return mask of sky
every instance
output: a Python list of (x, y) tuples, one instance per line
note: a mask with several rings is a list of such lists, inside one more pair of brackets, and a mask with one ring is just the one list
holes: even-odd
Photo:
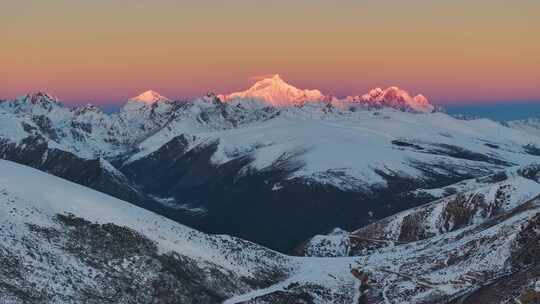
[(257, 75), (278, 73), (291, 83), (302, 88), (317, 88), (324, 92), (341, 96), (362, 94), (374, 87), (400, 86), (414, 94), (422, 93), (436, 104), (465, 104), (540, 101), (540, 1), (534, 0), (464, 0), (444, 1), (410, 0), (405, 1), (361, 0), (324, 1), (320, 0), (211, 0), (114, 0), (75, 1), (71, 0), (0, 0), (0, 98), (10, 98), (38, 90), (49, 92), (69, 104), (93, 103), (99, 105), (118, 103), (151, 88), (170, 98), (190, 98), (210, 92), (225, 93), (246, 89)]

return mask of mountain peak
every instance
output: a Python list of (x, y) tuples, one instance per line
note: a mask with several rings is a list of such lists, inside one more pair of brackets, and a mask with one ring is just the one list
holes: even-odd
[(274, 74), (273, 76), (269, 77), (268, 77), (265, 79), (262, 80), (270, 80), (275, 83), (283, 84), (287, 84), (281, 77), (279, 74)]
[(139, 102), (147, 104), (152, 104), (158, 101), (167, 101), (171, 100), (167, 98), (152, 90), (148, 90), (135, 97), (130, 98), (129, 101)]
[(313, 101), (320, 101), (324, 99), (324, 95), (318, 90), (310, 90), (300, 89), (293, 86), (284, 81), (279, 74), (275, 74), (264, 78), (258, 81), (247, 90), (241, 92), (237, 92), (227, 95), (219, 95), (220, 99), (225, 102), (235, 99), (248, 98), (259, 99), (274, 106), (282, 107), (287, 106), (300, 105), (306, 102)]
[(55, 97), (50, 94), (49, 94), (45, 92), (39, 91), (37, 92), (31, 93), (24, 96), (19, 99), (24, 100), (25, 100), (33, 104), (42, 103), (48, 103), (50, 102), (55, 103), (59, 103), (59, 100)]
[(391, 86), (386, 89), (376, 88), (371, 90), (366, 94), (359, 96), (347, 97), (348, 101), (364, 103), (369, 106), (382, 107), (389, 107), (402, 110), (417, 112), (432, 112), (435, 108), (424, 95), (420, 94), (413, 97), (407, 91), (395, 86)]

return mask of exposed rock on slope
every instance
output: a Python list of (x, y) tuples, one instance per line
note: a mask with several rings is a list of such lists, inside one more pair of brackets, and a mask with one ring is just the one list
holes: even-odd
[(357, 266), (370, 277), (369, 303), (387, 303), (387, 299), (411, 303), (511, 303), (519, 300), (534, 304), (539, 295), (534, 289), (538, 281), (538, 257), (540, 230), (536, 229), (540, 215), (540, 185), (534, 176), (539, 170), (540, 166), (530, 166), (522, 169), (505, 172), (506, 178), (496, 177), (492, 179), (470, 180), (455, 187), (469, 190), (448, 196), (429, 204), (400, 213), (367, 226), (348, 235), (342, 234), (336, 242), (336, 235), (318, 236), (307, 242), (302, 250), (305, 254), (324, 256), (338, 252), (358, 257)]
[(353, 283), (345, 262), (333, 261), (328, 265), (321, 265), (314, 259), (289, 257), (246, 241), (224, 235), (214, 236), (201, 233), (129, 204), (47, 174), (6, 161), (0, 161), (0, 206), (5, 212), (0, 213), (0, 258), (2, 265), (0, 272), (0, 299), (9, 303), (101, 303), (105, 302), (148, 303), (220, 303), (228, 299), (235, 304), (238, 299), (251, 299), (250, 294), (270, 294), (266, 290), (281, 286), (292, 288), (281, 292), (294, 295), (296, 290), (312, 299), (312, 303), (344, 303), (353, 301), (354, 292), (345, 287)]
[[(0, 161), (0, 204), (6, 212), (0, 213), (0, 260), (3, 266), (0, 272), (0, 295), (9, 303), (90, 303), (113, 302), (160, 303), (247, 303), (256, 304), (285, 303), (342, 304), (363, 301), (382, 304), (391, 301), (416, 304), (428, 303), (504, 303), (519, 300), (523, 303), (537, 299), (540, 199), (526, 197), (539, 189), (537, 182), (509, 171), (507, 183), (524, 190), (536, 183), (536, 187), (522, 196), (510, 191), (501, 205), (486, 199), (475, 221), (467, 225), (447, 229), (416, 241), (401, 242), (386, 240), (374, 247), (360, 250), (354, 240), (363, 234), (356, 232), (350, 236), (352, 257), (289, 257), (242, 240), (222, 235), (206, 235), (129, 204), (38, 171), (5, 161)], [(385, 220), (372, 225), (399, 232), (403, 229)], [(483, 216), (483, 207), (500, 205), (496, 215)], [(444, 199), (424, 207), (430, 209), (448, 206), (448, 200)], [(342, 242), (317, 242), (329, 247), (342, 247)], [(420, 207), (398, 215), (419, 214)], [(344, 231), (335, 231), (331, 236), (345, 236)], [(483, 193), (485, 186), (480, 186), (478, 193)]]
[[(428, 239), (457, 230), (468, 229), (505, 218), (505, 216), (524, 206), (529, 201), (540, 195), (540, 180), (537, 175), (540, 171), (540, 165), (533, 164), (522, 168), (515, 168), (489, 176), (465, 181), (438, 189), (417, 190), (416, 195), (424, 197), (440, 198), (431, 203), (398, 213), (361, 228), (349, 234), (343, 232), (338, 234), (340, 241), (336, 241), (336, 234), (331, 234), (327, 236), (320, 235), (306, 243), (301, 249), (304, 255), (315, 256), (327, 256), (326, 252), (340, 252), (349, 255), (356, 255), (370, 250), (395, 244), (404, 244)], [(337, 245), (339, 248), (331, 248)]]

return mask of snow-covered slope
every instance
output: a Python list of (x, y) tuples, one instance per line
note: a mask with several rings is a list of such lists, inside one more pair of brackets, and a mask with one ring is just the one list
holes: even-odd
[(432, 238), (450, 232), (462, 229), (473, 229), (503, 216), (535, 198), (540, 196), (540, 164), (532, 164), (524, 167), (508, 169), (485, 177), (467, 180), (441, 188), (431, 189), (418, 189), (414, 195), (432, 197), (432, 202), (393, 215), (349, 233), (338, 229), (339, 233), (315, 236), (299, 249), (304, 255), (315, 256), (333, 256), (354, 255), (368, 251), (375, 247), (382, 247), (397, 243), (408, 243)]
[[(173, 102), (151, 90), (130, 99), (118, 114), (108, 115), (92, 106), (70, 109), (62, 106), (55, 98), (43, 93), (28, 95), (13, 101), (0, 102), (0, 112), (4, 119), (0, 134), (4, 138), (17, 143), (26, 136), (39, 134), (57, 148), (85, 158), (104, 158), (129, 157), (130, 162), (147, 156), (178, 136), (185, 135), (191, 137), (190, 147), (196, 147), (209, 142), (219, 141), (218, 149), (212, 157), (212, 163), (219, 165), (241, 156), (251, 156), (253, 160), (248, 169), (260, 170), (273, 165), (283, 156), (288, 155), (303, 166), (290, 177), (299, 177), (344, 188), (364, 188), (387, 183), (381, 174), (425, 179), (424, 164), (435, 165), (437, 173), (452, 174), (456, 172), (441, 172), (450, 166), (459, 171), (477, 172), (488, 171), (506, 165), (523, 165), (538, 157), (534, 151), (540, 147), (540, 138), (530, 136), (519, 130), (509, 128), (488, 120), (461, 121), (442, 113), (409, 113), (403, 106), (407, 105), (417, 112), (431, 112), (432, 106), (422, 96), (410, 97), (408, 93), (395, 87), (384, 90), (375, 90), (359, 99), (352, 98), (340, 103), (314, 102), (279, 108), (272, 106), (275, 100), (287, 101), (298, 96), (310, 95), (287, 84), (278, 75), (262, 80), (249, 91), (269, 90), (271, 99), (256, 100), (233, 97), (223, 104), (213, 95), (185, 103)], [(375, 105), (377, 109), (354, 106), (365, 103)], [(292, 92), (290, 97), (283, 92)]]
[(540, 137), (540, 119), (536, 118), (529, 118), (531, 119), (522, 120), (518, 120), (506, 122), (506, 124), (512, 128), (520, 130), (528, 133), (534, 136)]
[[(446, 303), (464, 295), (478, 297), (478, 288), (502, 280), (512, 280), (512, 289), (490, 303), (503, 303), (521, 298), (533, 292), (538, 272), (538, 248), (540, 217), (540, 199), (511, 200), (492, 221), (447, 231), (423, 240), (373, 249), (359, 256), (330, 258), (286, 256), (245, 241), (224, 235), (208, 235), (186, 227), (122, 201), (15, 163), (0, 161), (0, 222), (0, 259), (2, 266), (0, 273), (0, 294), (4, 303), (78, 303), (82, 302), (191, 303), (244, 303), (248, 304), (293, 303), (388, 303), (392, 302), (417, 303)], [(538, 178), (538, 169), (527, 168), (507, 181), (521, 185), (521, 178)], [(483, 294), (493, 294), (482, 288)]]
[[(139, 145), (140, 152), (132, 156), (130, 162), (139, 159), (155, 151), (173, 138), (182, 134), (188, 134), (195, 139), (189, 144), (194, 147), (205, 143), (219, 141), (218, 149), (212, 157), (213, 164), (220, 165), (240, 156), (250, 155), (254, 160), (248, 167), (257, 170), (269, 168), (285, 155), (290, 155), (303, 166), (290, 177), (301, 177), (322, 183), (327, 183), (343, 188), (362, 188), (377, 185), (384, 186), (386, 182), (381, 173), (413, 178), (422, 178), (425, 172), (422, 163), (437, 166), (432, 170), (451, 175), (455, 172), (443, 172), (451, 168), (461, 172), (486, 172), (512, 164), (519, 165), (534, 161), (538, 157), (526, 153), (525, 146), (530, 145), (540, 146), (540, 139), (532, 138), (524, 133), (508, 128), (489, 120), (462, 121), (441, 113), (409, 113), (386, 108), (378, 111), (348, 111), (316, 103), (297, 108), (283, 109), (270, 119), (252, 119), (256, 122), (233, 128), (222, 123), (220, 128), (212, 126), (219, 120), (210, 118), (208, 122), (200, 122), (201, 114), (174, 120), (169, 125)], [(226, 108), (252, 105), (248, 100)], [(255, 115), (256, 111), (243, 111), (244, 116)], [(196, 101), (191, 108), (200, 105)]]
[[(390, 303), (402, 301), (408, 303), (533, 303), (540, 298), (540, 292), (534, 290), (540, 276), (540, 261), (537, 255), (540, 249), (540, 165), (531, 165), (518, 169), (513, 169), (478, 180), (470, 180), (453, 187), (458, 192), (428, 204), (402, 212), (379, 221), (348, 234), (340, 229), (326, 236), (319, 235), (306, 242), (299, 251), (310, 256), (358, 256), (357, 264), (369, 279), (370, 287), (365, 296), (367, 303)], [(433, 191), (433, 193), (443, 193), (447, 191)]]
[[(540, 241), (540, 199), (536, 198), (525, 202), (518, 207), (502, 214), (494, 220), (472, 228), (463, 228), (421, 241), (378, 249), (365, 256), (358, 262), (373, 282), (367, 296), (373, 299), (372, 303), (389, 303), (390, 299), (406, 303), (447, 303), (453, 301), (457, 303), (515, 303), (519, 299), (524, 299), (534, 293), (536, 298), (540, 295), (533, 289), (540, 275), (538, 253)], [(476, 300), (469, 299), (470, 294), (474, 294), (480, 288), (519, 274), (523, 276), (522, 280), (516, 281), (511, 285), (502, 285), (498, 294), (488, 293)]]
[(0, 296), (2, 303), (70, 303), (111, 301), (116, 302), (163, 303), (218, 303), (232, 297), (227, 303), (236, 303), (241, 299), (248, 299), (275, 289), (294, 285), (289, 293), (307, 293), (315, 303), (331, 303), (338, 297), (352, 301), (354, 280), (349, 274), (347, 261), (334, 260), (326, 265), (317, 259), (288, 257), (248, 242), (224, 235), (207, 235), (117, 199), (27, 167), (0, 160), (0, 233), (0, 259), (2, 266), (0, 273)]
[[(212, 259), (221, 266), (233, 269), (238, 273), (245, 275), (253, 274), (249, 268), (243, 268), (229, 260), (218, 251), (226, 248), (215, 247), (212, 243), (216, 243), (229, 241), (235, 243), (234, 239), (223, 236), (211, 237), (193, 230), (150, 212), (104, 194), (21, 165), (1, 160), (0, 165), (0, 185), (3, 197), (2, 203), (14, 206), (10, 212), (3, 212), (2, 224), (28, 218), (27, 224), (54, 225), (51, 218), (58, 214), (84, 218), (92, 223), (112, 223), (132, 229), (146, 236), (158, 245), (159, 252), (175, 251), (184, 253), (195, 259)], [(253, 257), (249, 258), (250, 252), (245, 251), (244, 263), (253, 263)], [(28, 212), (34, 211), (33, 216), (28, 216)], [(251, 268), (255, 269), (255, 264), (250, 264)], [(18, 233), (16, 229), (12, 228), (13, 233)]]

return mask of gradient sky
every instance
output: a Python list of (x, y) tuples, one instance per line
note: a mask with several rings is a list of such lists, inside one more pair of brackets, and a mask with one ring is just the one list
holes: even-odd
[(0, 0), (0, 97), (14, 97), (30, 91), (43, 90), (59, 97), (68, 104), (91, 102), (97, 104), (120, 102), (147, 89), (153, 89), (171, 98), (185, 98), (201, 95), (209, 91), (227, 93), (247, 88), (252, 83), (251, 76), (278, 72), (292, 84), (305, 88), (319, 88), (324, 92), (339, 95), (361, 94), (376, 86), (398, 85), (414, 93), (423, 93), (436, 103), (487, 102), (540, 100), (540, 0), (420, 1), (351, 0), (335, 1), (307, 0), (290, 1), (280, 0), (212, 0), (175, 1), (169, 0), (92, 0)]

